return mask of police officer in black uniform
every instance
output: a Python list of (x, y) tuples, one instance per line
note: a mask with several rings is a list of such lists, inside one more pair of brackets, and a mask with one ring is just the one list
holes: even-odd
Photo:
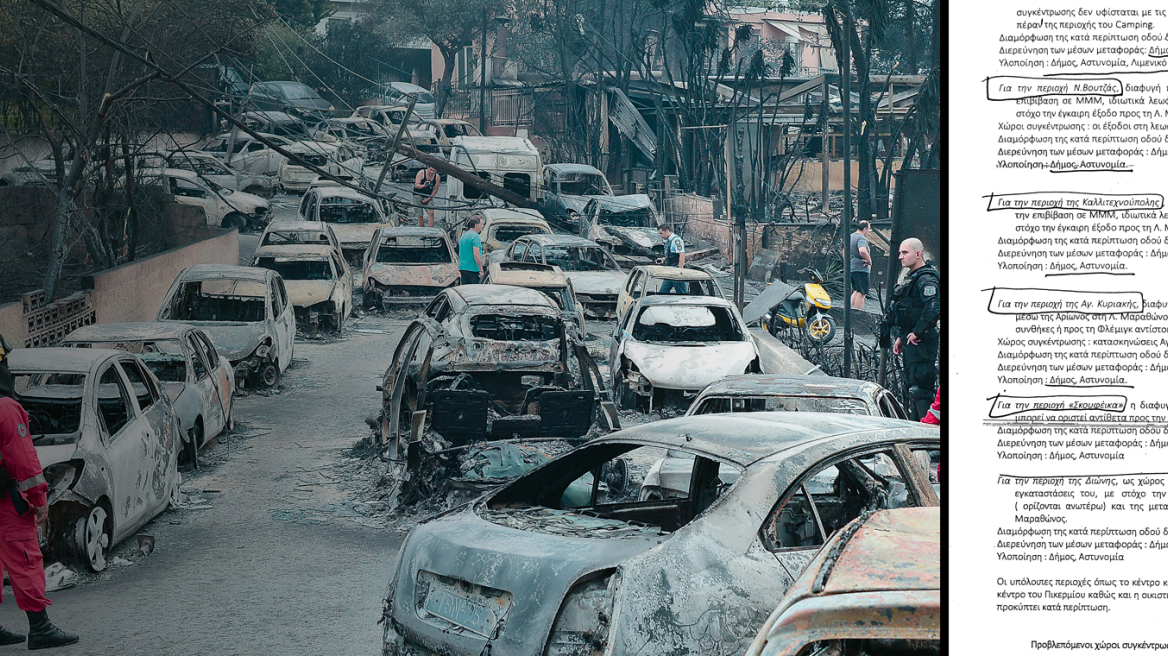
[[(940, 314), (940, 283), (938, 270), (924, 259), (922, 242), (914, 237), (903, 241), (899, 249), (899, 261), (909, 272), (903, 282), (893, 290), (890, 306), (881, 324), (880, 345), (885, 348), (891, 346), (895, 354), (902, 354), (909, 398), (908, 411), (910, 418), (919, 421), (927, 412), (934, 396), (938, 373), (936, 364), (940, 342), (937, 324)], [(896, 332), (895, 342), (891, 342), (892, 331)]]

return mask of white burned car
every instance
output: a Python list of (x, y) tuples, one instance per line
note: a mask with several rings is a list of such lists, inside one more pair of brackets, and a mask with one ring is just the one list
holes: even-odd
[(347, 187), (333, 186), (317, 186), (308, 189), (301, 201), (298, 211), (298, 218), (305, 221), (319, 221), (329, 225), (340, 242), (344, 255), (352, 261), (357, 261), (361, 253), (367, 250), (374, 234), (378, 229), (392, 224), (378, 200)]
[(284, 148), (296, 157), (284, 162), (279, 171), (279, 179), (282, 186), (289, 190), (304, 191), (318, 177), (318, 173), (303, 164), (309, 164), (335, 177), (349, 179), (362, 177), (364, 161), (356, 154), (351, 146), (340, 142), (300, 141)]
[(197, 451), (209, 440), (232, 426), (234, 413), (233, 397), (235, 389), (234, 375), (230, 361), (219, 353), (203, 330), (189, 325), (157, 322), (99, 324), (82, 327), (72, 332), (61, 342), (61, 346), (120, 350), (137, 354), (163, 385), (179, 418), (183, 434), (183, 460), (197, 467)]
[(195, 151), (174, 151), (165, 157), (165, 167), (190, 171), (197, 174), (200, 179), (209, 180), (225, 188), (269, 198), (277, 192), (278, 185), (276, 180), (271, 176), (240, 171), (232, 169), (213, 154)]
[(614, 400), (623, 408), (643, 408), (651, 412), (664, 407), (685, 408), (699, 391), (711, 382), (728, 375), (760, 372), (760, 357), (755, 342), (737, 309), (726, 300), (714, 297), (667, 294), (641, 297), (624, 316), (614, 331), (610, 357)]
[(271, 206), (269, 201), (258, 196), (224, 187), (209, 179), (202, 178), (195, 172), (179, 169), (168, 168), (164, 169), (141, 169), (136, 177), (144, 185), (159, 185), (179, 203), (203, 208), (208, 225), (240, 229), (262, 229), (271, 218)]
[(179, 420), (156, 378), (137, 355), (109, 349), (37, 348), (13, 350), (8, 359), (20, 402), (29, 415), (29, 430), (49, 487), (49, 519), (43, 542), (49, 553), (72, 555), (94, 572), (106, 569), (110, 549), (163, 511), (178, 497), (177, 456), (182, 443)]
[[(702, 654), (741, 654), (775, 605), (829, 537), (865, 512), (887, 508), (939, 506), (939, 500), (913, 452), (941, 449), (938, 431), (905, 422), (871, 417), (805, 413), (757, 413), (687, 417), (653, 422), (596, 438), (473, 502), (439, 514), (415, 526), (399, 549), (383, 610), (385, 655), (540, 656)], [(690, 457), (692, 484), (683, 498), (638, 501), (639, 465), (671, 450)], [(593, 472), (628, 470), (625, 486)], [(719, 475), (732, 470), (738, 477), (733, 485), (723, 485)]]
[(322, 330), (339, 334), (352, 309), (352, 273), (339, 250), (328, 244), (284, 244), (258, 247), (253, 256), (252, 266), (277, 271), (284, 281), (295, 313), (297, 326), (303, 332), (314, 334)]
[[(277, 175), (287, 158), (273, 149), (265, 143), (244, 132), (236, 132), (233, 136), (230, 132), (209, 137), (201, 143), (200, 150), (208, 152), (221, 159), (232, 169), (254, 174)], [(284, 149), (294, 143), (282, 136), (260, 133), (266, 141), (277, 144)]]
[(330, 245), (340, 251), (341, 245), (334, 231), (328, 224), (314, 221), (297, 221), (282, 220), (270, 222), (262, 234), (260, 240), (259, 247), (274, 245)]
[(227, 265), (202, 264), (189, 267), (179, 274), (166, 296), (157, 316), (158, 321), (179, 322), (198, 326), (207, 332), (216, 347), (233, 365), (237, 382), (248, 380), (269, 387), (277, 383), (280, 375), (291, 363), (296, 327), (294, 311), (282, 278), (277, 272), (266, 269)]

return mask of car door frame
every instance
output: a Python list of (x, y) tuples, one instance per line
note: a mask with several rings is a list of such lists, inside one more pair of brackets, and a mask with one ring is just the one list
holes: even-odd
[[(296, 326), (292, 304), (289, 298), (281, 276), (274, 272), (269, 279), (268, 292), (272, 300), (268, 303), (271, 309), (278, 351), (277, 356), (277, 366), (282, 373), (291, 363), (294, 346), (294, 341)], [(275, 306), (274, 301), (276, 293), (279, 293), (283, 307), (279, 316), (275, 316)]]
[[(141, 473), (141, 453), (149, 451), (149, 442), (154, 436), (149, 435), (149, 422), (140, 409), (131, 384), (120, 365), (121, 358), (111, 358), (99, 367), (95, 380), (93, 403), (110, 470), (111, 489), (109, 493), (112, 512), (110, 516), (112, 545), (139, 525), (148, 511), (148, 505), (143, 498), (140, 503), (134, 503), (142, 494), (144, 477)], [(118, 431), (111, 432), (106, 424), (100, 407), (101, 385), (107, 371), (112, 370), (117, 378), (128, 412), (132, 415)]]
[(199, 380), (196, 373), (196, 383), (203, 401), (204, 415), (204, 442), (219, 434), (227, 424), (227, 406), (224, 402), (221, 391), (221, 381), (217, 380), (216, 372), (219, 363), (210, 361), (205, 347), (201, 344), (197, 334), (193, 331), (188, 331), (185, 336), (185, 346), (191, 349), (192, 365), (195, 358), (202, 364), (206, 374), (203, 379)]

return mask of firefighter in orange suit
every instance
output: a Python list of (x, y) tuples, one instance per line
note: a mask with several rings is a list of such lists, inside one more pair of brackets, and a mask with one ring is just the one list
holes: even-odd
[[(26, 612), (29, 622), (28, 649), (38, 649), (63, 646), (78, 642), (79, 636), (60, 630), (51, 623), (45, 609), (51, 603), (46, 597), (46, 582), (41, 551), (38, 542), (38, 525), (44, 523), (48, 513), (47, 494), (48, 488), (30, 435), (28, 415), (16, 399), (14, 378), (8, 367), (7, 358), (12, 346), (0, 335), (0, 566), (7, 574), (18, 607)], [(25, 642), (24, 635), (0, 627), (0, 646)]]

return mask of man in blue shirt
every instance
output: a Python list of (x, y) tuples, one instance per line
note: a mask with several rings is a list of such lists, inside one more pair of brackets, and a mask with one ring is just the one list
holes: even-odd
[[(659, 227), (659, 233), (664, 242), (664, 257), (658, 259), (656, 263), (684, 268), (686, 255), (684, 249), (684, 243), (681, 237), (673, 233), (670, 225), (664, 224)], [(683, 281), (665, 280), (662, 285), (659, 293), (663, 294), (672, 293), (686, 293), (686, 285)]]
[(481, 216), (473, 216), (468, 222), (468, 228), (459, 239), (459, 269), (461, 276), (461, 284), (479, 284), (482, 268), (482, 244), (480, 235), (484, 224)]

